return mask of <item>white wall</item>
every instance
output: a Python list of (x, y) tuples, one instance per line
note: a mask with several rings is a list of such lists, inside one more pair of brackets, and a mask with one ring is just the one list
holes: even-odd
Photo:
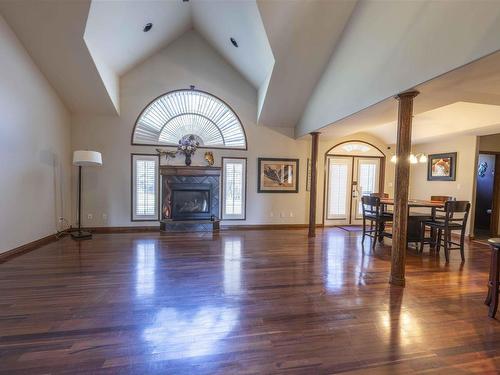
[[(151, 100), (169, 91), (194, 85), (199, 89), (212, 93), (225, 101), (236, 111), (245, 128), (248, 144), (248, 151), (234, 151), (220, 150), (214, 151), (216, 165), (220, 165), (221, 156), (244, 156), (248, 157), (247, 176), (247, 220), (233, 223), (238, 224), (285, 223), (305, 224), (308, 220), (308, 203), (309, 195), (305, 190), (306, 162), (309, 152), (310, 140), (295, 140), (275, 132), (265, 127), (256, 125), (257, 103), (257, 90), (249, 83), (203, 40), (195, 31), (186, 34), (123, 76), (120, 81), (121, 93), (120, 104), (121, 112), (119, 117), (78, 115), (72, 118), (72, 149), (90, 149), (103, 152), (103, 168), (85, 169), (84, 174), (84, 203), (82, 224), (88, 226), (156, 225), (154, 222), (130, 222), (130, 183), (130, 153), (155, 153), (155, 147), (130, 146), (133, 127), (138, 115)], [(300, 158), (299, 194), (257, 194), (257, 161), (258, 157)], [(192, 165), (203, 164), (203, 150), (198, 150)], [(182, 165), (183, 159), (179, 157), (172, 162)], [(89, 212), (94, 217), (88, 221)], [(107, 220), (103, 219), (103, 214), (107, 214)], [(287, 217), (279, 217), (282, 212)]]
[[(431, 195), (446, 195), (455, 197), (458, 200), (465, 200), (470, 201), (473, 206), (475, 199), (474, 193), (475, 187), (475, 173), (477, 142), (477, 137), (471, 135), (463, 136), (453, 137), (448, 140), (440, 140), (435, 142), (415, 145), (412, 150), (414, 154), (420, 153), (433, 154), (452, 152), (457, 152), (456, 181), (427, 181), (427, 163), (419, 163), (411, 166), (410, 175), (410, 198), (419, 199), (429, 199)], [(469, 217), (468, 228), (470, 226), (473, 216), (473, 208)]]
[(0, 176), (1, 197), (0, 202), (0, 253), (52, 234), (56, 231), (59, 217), (69, 218), (70, 212), (69, 198), (70, 194), (70, 135), (69, 116), (53, 90), (28, 55), (10, 28), (0, 15), (0, 114), (0, 158), (2, 165)]

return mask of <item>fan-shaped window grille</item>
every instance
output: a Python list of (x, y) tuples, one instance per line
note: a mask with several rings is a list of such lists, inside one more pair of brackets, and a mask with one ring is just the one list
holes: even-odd
[(138, 145), (177, 145), (180, 139), (187, 135), (194, 135), (196, 140), (200, 141), (200, 147), (213, 148), (223, 148), (246, 149), (246, 139), (243, 127), (237, 115), (226, 103), (214, 96), (202, 91), (188, 89), (173, 91), (161, 96), (148, 105), (139, 116), (134, 129), (132, 143)]

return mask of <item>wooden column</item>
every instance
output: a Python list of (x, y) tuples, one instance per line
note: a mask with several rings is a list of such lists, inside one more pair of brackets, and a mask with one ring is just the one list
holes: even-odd
[(409, 158), (411, 151), (411, 140), (413, 109), (413, 98), (418, 95), (418, 91), (410, 91), (399, 94), (395, 97), (399, 102), (398, 111), (397, 138), (396, 152), (397, 160), (395, 167), (394, 202), (394, 212), (391, 263), (391, 270), (390, 283), (394, 285), (405, 286), (405, 263), (407, 247), (408, 202), (410, 166)]
[(310, 196), (309, 223), (309, 228), (308, 237), (315, 237), (316, 233), (316, 208), (317, 186), (317, 165), (318, 151), (319, 131), (310, 133), (312, 137), (311, 156), (311, 173)]

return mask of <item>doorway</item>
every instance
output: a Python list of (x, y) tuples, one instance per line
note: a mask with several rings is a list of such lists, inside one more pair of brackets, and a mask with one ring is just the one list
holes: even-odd
[(364, 142), (353, 141), (343, 143), (332, 148), (326, 155), (325, 190), (324, 224), (328, 226), (339, 225), (362, 225), (362, 213), (361, 196), (379, 192), (383, 184), (383, 171), (385, 163), (385, 155), (375, 147)]
[(488, 153), (480, 152), (478, 156), (477, 172), (476, 177), (476, 192), (474, 226), (474, 232), (475, 238), (480, 239), (496, 236), (498, 231), (498, 204), (497, 199), (498, 193), (499, 177), (496, 172), (499, 162), (499, 155), (494, 153)]

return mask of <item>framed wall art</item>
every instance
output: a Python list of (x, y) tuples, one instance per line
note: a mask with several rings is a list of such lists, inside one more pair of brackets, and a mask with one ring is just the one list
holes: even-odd
[(434, 154), (428, 156), (428, 168), (427, 181), (456, 181), (456, 168), (457, 152), (452, 153), (448, 153)]
[(258, 193), (298, 193), (299, 173), (299, 159), (266, 158), (258, 158)]

